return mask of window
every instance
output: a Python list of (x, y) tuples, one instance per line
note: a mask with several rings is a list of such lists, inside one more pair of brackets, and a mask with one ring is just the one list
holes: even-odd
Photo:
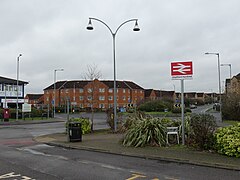
[(105, 108), (105, 105), (103, 104), (99, 104), (99, 108), (102, 108), (100, 109)]
[(99, 96), (99, 100), (102, 101), (106, 100), (105, 99), (105, 96)]
[(92, 96), (88, 96), (87, 99), (87, 100), (91, 101), (89, 100), (92, 100)]
[(126, 96), (123, 96), (123, 101), (127, 100), (126, 99)]
[(83, 104), (80, 104), (80, 108), (83, 108)]
[(83, 96), (79, 96), (79, 100), (84, 100), (84, 97)]
[(109, 89), (109, 93), (113, 93), (113, 89)]
[(135, 90), (135, 93), (137, 93), (137, 90)]
[(113, 96), (108, 96), (108, 100), (113, 100)]
[(92, 93), (93, 91), (93, 89), (92, 88), (88, 88), (88, 93)]
[(68, 93), (69, 92), (68, 89), (65, 89), (65, 93)]
[(81, 87), (79, 90), (80, 93), (83, 93), (84, 91)]
[(75, 99), (77, 98), (73, 97), (73, 101), (77, 100)]
[(128, 93), (130, 93), (130, 89), (128, 89)]
[(140, 91), (141, 95), (143, 92), (141, 89)]
[(113, 104), (109, 104), (108, 107), (111, 108), (113, 107)]
[(123, 89), (123, 93), (126, 93), (126, 89)]
[(99, 92), (104, 93), (105, 92), (105, 88), (99, 88)]
[(49, 97), (48, 98), (47, 96), (46, 101), (49, 101)]

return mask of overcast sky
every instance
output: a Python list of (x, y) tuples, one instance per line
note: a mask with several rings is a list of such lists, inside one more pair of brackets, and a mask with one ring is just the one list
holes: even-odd
[[(102, 24), (93, 20), (94, 31), (87, 31), (88, 18), (93, 17), (103, 20), (114, 32), (120, 24), (129, 19), (137, 18), (141, 30), (133, 33), (134, 22), (130, 22), (121, 27), (116, 36), (116, 67), (118, 80), (129, 80), (134, 82), (146, 89), (151, 88), (165, 90), (173, 90), (180, 91), (180, 80), (171, 80), (170, 65), (172, 61), (192, 61), (194, 68), (193, 80), (185, 80), (185, 92), (218, 92), (218, 82), (217, 55), (204, 55), (205, 52), (215, 52), (220, 53), (220, 63), (230, 63), (232, 67), (232, 75), (240, 74), (240, 37), (240, 0), (234, 0), (136, 0), (10, 0), (0, 0), (0, 76), (16, 79), (17, 57), (20, 53), (24, 54), (20, 59), (20, 80), (29, 82), (24, 93), (43, 93), (43, 89), (52, 84), (54, 80), (54, 69), (64, 68), (64, 72), (57, 72), (57, 80), (81, 80), (88, 65), (95, 64), (102, 73), (102, 79), (113, 80), (113, 54), (112, 37), (109, 30)], [(221, 69), (221, 84), (229, 75), (229, 67), (224, 65)]]

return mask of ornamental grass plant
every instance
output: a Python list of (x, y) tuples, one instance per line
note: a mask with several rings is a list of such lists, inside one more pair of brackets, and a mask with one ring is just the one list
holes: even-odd
[(124, 146), (128, 146), (141, 147), (149, 145), (152, 146), (164, 146), (166, 142), (166, 127), (164, 126), (159, 118), (154, 118), (150, 116), (138, 116), (140, 117), (135, 116), (137, 117), (132, 117), (131, 125), (129, 124), (130, 125), (128, 130), (127, 130), (123, 140), (123, 144)]

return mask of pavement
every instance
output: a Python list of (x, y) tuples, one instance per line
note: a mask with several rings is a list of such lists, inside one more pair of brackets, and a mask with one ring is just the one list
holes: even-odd
[(39, 142), (48, 144), (49, 145), (75, 149), (91, 151), (121, 155), (149, 159), (158, 160), (162, 161), (187, 164), (218, 168), (240, 171), (240, 158), (229, 157), (212, 152), (194, 150), (181, 145), (171, 145), (167, 147), (144, 147), (140, 148), (128, 147), (124, 147), (121, 143), (122, 137), (123, 139), (123, 134), (113, 133), (110, 131), (104, 130), (106, 131), (100, 130), (102, 131), (95, 131), (94, 133), (88, 134), (82, 136), (82, 142), (69, 142), (67, 134), (63, 133), (59, 133), (37, 137), (34, 139)]
[(63, 119), (56, 118), (48, 119), (44, 118), (40, 120), (25, 120), (19, 119), (18, 121), (14, 120), (5, 121), (3, 120), (0, 121), (0, 126), (16, 125), (32, 124), (36, 124), (49, 123), (61, 122), (65, 122), (67, 120)]
[[(88, 134), (82, 136), (82, 142), (69, 142), (67, 133), (60, 133), (52, 134), (36, 137), (33, 139), (38, 142), (44, 143), (49, 145), (82, 150), (92, 151), (104, 153), (108, 153), (120, 155), (150, 159), (183, 164), (189, 164), (210, 167), (234, 170), (240, 171), (240, 158), (229, 157), (212, 152), (204, 151), (198, 151), (181, 145), (173, 144), (169, 146), (165, 147), (150, 147), (150, 146), (139, 148), (129, 147), (125, 147), (120, 143), (124, 135), (119, 133), (113, 133), (109, 130), (97, 130), (92, 133)], [(0, 128), (9, 125), (18, 125), (43, 123), (64, 122), (65, 120), (55, 118), (57, 119), (33, 120), (24, 120), (5, 122), (0, 122)]]

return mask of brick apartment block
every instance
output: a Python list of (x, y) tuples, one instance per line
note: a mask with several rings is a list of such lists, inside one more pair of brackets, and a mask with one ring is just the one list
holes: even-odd
[[(55, 89), (56, 95), (56, 107), (65, 106), (68, 99), (72, 107), (87, 108), (91, 107), (92, 104), (94, 108), (107, 109), (113, 107), (114, 101), (114, 81), (102, 80), (95, 79), (94, 81), (81, 80), (69, 81), (62, 81), (56, 82), (56, 91)], [(133, 82), (129, 81), (116, 81), (117, 93), (117, 107), (126, 107), (130, 104), (135, 105), (140, 102), (144, 99), (144, 89), (140, 86)], [(48, 87), (44, 89), (44, 104), (52, 106), (54, 98), (54, 83)]]

